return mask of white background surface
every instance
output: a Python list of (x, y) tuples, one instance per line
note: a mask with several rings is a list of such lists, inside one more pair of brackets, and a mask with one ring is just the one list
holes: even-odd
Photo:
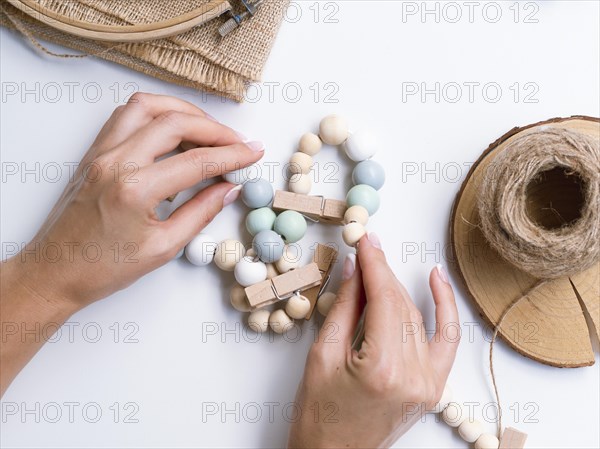
[[(427, 273), (436, 262), (447, 264), (447, 224), (452, 201), (469, 166), (490, 143), (512, 127), (558, 116), (599, 115), (599, 10), (597, 2), (500, 2), (502, 17), (494, 24), (495, 6), (477, 1), (471, 21), (467, 4), (458, 2), (463, 18), (452, 24), (456, 11), (440, 5), (442, 16), (402, 16), (401, 1), (340, 1), (311, 8), (312, 1), (294, 7), (282, 28), (264, 74), (264, 81), (275, 83), (271, 97), (266, 84), (251, 89), (252, 100), (240, 105), (164, 83), (96, 59), (66, 61), (38, 55), (17, 35), (1, 29), (1, 153), (3, 165), (11, 161), (29, 168), (54, 162), (61, 165), (79, 160), (112, 110), (135, 89), (178, 96), (199, 105), (224, 122), (267, 144), (266, 161), (286, 162), (302, 132), (314, 130), (320, 118), (333, 111), (347, 115), (354, 125), (371, 127), (380, 135), (381, 149), (376, 158), (387, 167), (388, 181), (382, 192), (382, 207), (368, 227), (378, 232), (395, 271), (423, 311), (429, 325), (433, 323), (433, 309), (427, 285)], [(292, 401), (316, 322), (305, 323), (301, 342), (269, 341), (249, 342), (244, 333), (209, 335), (205, 326), (234, 329), (242, 316), (229, 306), (227, 297), (232, 278), (213, 267), (199, 269), (177, 259), (123, 291), (72, 316), (72, 341), (66, 328), (55, 343), (47, 344), (18, 377), (2, 400), (2, 447), (282, 447), (285, 443), (288, 425), (281, 412)], [(599, 366), (571, 370), (551, 368), (522, 357), (500, 343), (496, 361), (506, 423), (529, 433), (528, 447), (599, 447)], [(58, 183), (48, 182), (54, 172), (36, 181), (33, 175), (8, 177), (2, 184), (2, 242), (25, 242), (32, 237), (69, 179), (65, 166)], [(464, 336), (450, 381), (460, 400), (477, 402), (477, 416), (492, 399), (486, 362), (487, 351), (480, 320), (451, 271), (456, 286)], [(451, 429), (429, 417), (397, 443), (397, 447), (467, 447)], [(246, 208), (236, 204), (206, 230), (218, 238), (249, 238), (241, 230)], [(317, 157), (320, 164), (335, 160), (343, 164), (338, 183), (316, 186), (315, 192), (341, 197), (349, 184), (347, 165), (331, 148)], [(430, 89), (440, 82), (441, 97), (413, 95), (403, 99), (403, 83), (424, 83)], [(339, 239), (339, 230), (313, 225), (305, 242)], [(85, 422), (82, 406), (97, 402), (103, 413), (98, 423)], [(239, 408), (240, 414), (202, 416), (207, 403), (217, 403), (220, 410)], [(493, 86), (485, 98), (482, 86), (493, 82), (503, 90), (495, 104)], [(87, 342), (82, 330), (86, 326), (92, 339), (98, 326), (103, 332), (98, 343)], [(456, 91), (448, 83), (463, 85), (463, 98), (453, 103)], [(48, 403), (58, 403), (64, 416), (52, 424), (56, 411)], [(35, 409), (36, 405), (48, 415), (21, 414), (24, 408)], [(125, 414), (133, 409), (138, 423), (125, 423)], [(68, 414), (68, 402), (78, 403), (71, 424)], [(465, 83), (479, 83), (470, 101)], [(253, 403), (259, 404), (263, 416), (252, 424), (256, 409)], [(269, 422), (268, 403), (275, 402), (273, 422)], [(21, 94), (24, 88), (39, 92), (40, 98)], [(4, 413), (12, 404), (20, 409), (16, 416)], [(57, 82), (63, 94), (54, 104), (55, 86)], [(120, 413), (116, 424), (112, 404), (119, 403)], [(70, 102), (68, 82), (77, 83)], [(136, 329), (133, 343), (125, 343), (126, 336)], [(284, 186), (279, 170), (274, 184)], [(16, 84), (19, 94), (5, 96)], [(94, 86), (102, 89), (96, 103)], [(494, 431), (494, 423), (487, 422), (486, 431)], [(516, 82), (521, 97), (514, 100)], [(298, 85), (302, 94), (293, 102)], [(115, 341), (114, 324), (121, 330)], [(521, 12), (515, 24), (515, 8)]]

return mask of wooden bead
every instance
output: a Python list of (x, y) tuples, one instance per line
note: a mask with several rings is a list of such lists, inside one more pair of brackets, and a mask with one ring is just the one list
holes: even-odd
[(248, 248), (245, 254), (245, 257), (249, 257), (253, 259), (255, 259), (257, 258), (257, 254), (253, 247), (249, 248)]
[(368, 131), (360, 130), (349, 135), (344, 145), (345, 152), (350, 159), (356, 162), (364, 161), (374, 156), (377, 150), (377, 141), (374, 135)]
[(312, 180), (309, 174), (304, 174), (296, 173), (290, 177), (289, 184), (289, 191), (300, 194), (307, 195), (310, 193), (312, 186)]
[(298, 268), (300, 265), (300, 257), (297, 253), (297, 251), (292, 251), (291, 247), (286, 245), (284, 252), (282, 256), (275, 264), (275, 265), (279, 273), (286, 273), (291, 270)]
[(355, 185), (364, 184), (369, 185), (375, 189), (378, 190), (385, 184), (385, 170), (380, 164), (373, 160), (366, 160), (357, 164), (354, 169), (352, 175), (352, 180)]
[(468, 418), (462, 407), (459, 403), (455, 402), (450, 402), (442, 412), (441, 415), (444, 422), (451, 427), (457, 427)]
[(313, 156), (317, 154), (321, 150), (322, 146), (322, 142), (320, 138), (316, 135), (312, 133), (306, 133), (301, 137), (298, 150), (303, 153)]
[(299, 152), (295, 152), (291, 157), (289, 163), (289, 170), (290, 174), (308, 174), (313, 166), (313, 158), (307, 154)]
[(279, 275), (280, 274), (276, 268), (275, 264), (271, 263), (267, 264), (266, 263), (267, 271), (267, 279), (271, 279)]
[(253, 236), (260, 232), (264, 230), (271, 230), (273, 226), (276, 216), (275, 212), (271, 209), (267, 207), (261, 207), (263, 208), (256, 209), (249, 212), (246, 218), (245, 223), (247, 229), (249, 233)]
[(297, 242), (303, 238), (307, 230), (307, 223), (305, 217), (297, 211), (287, 210), (279, 214), (276, 219), (273, 226), (274, 231), (284, 239), (286, 243), (293, 243)]
[(309, 300), (305, 297), (301, 295), (293, 295), (287, 302), (285, 310), (289, 317), (296, 319), (304, 319), (310, 310), (311, 304)]
[(236, 264), (244, 257), (245, 251), (244, 245), (240, 242), (236, 240), (229, 239), (223, 241), (218, 244), (215, 252), (214, 259), (215, 264), (221, 269), (225, 271), (234, 271)]
[(267, 268), (265, 264), (259, 260), (258, 262), (249, 257), (243, 257), (236, 265), (234, 269), (234, 275), (236, 280), (241, 286), (246, 287), (259, 283), (267, 279)]
[(269, 205), (273, 199), (274, 194), (272, 185), (267, 180), (260, 178), (251, 180), (244, 183), (241, 193), (242, 201), (249, 207), (254, 209), (263, 208)]
[(259, 232), (254, 238), (252, 245), (258, 256), (264, 263), (274, 263), (282, 257), (285, 245), (283, 240), (280, 235), (273, 231), (269, 230)]
[(205, 266), (211, 263), (213, 260), (218, 243), (210, 236), (208, 234), (200, 233), (191, 241), (185, 246), (185, 255), (189, 262), (197, 266)]
[(248, 302), (244, 287), (238, 284), (235, 284), (230, 291), (230, 301), (232, 306), (237, 310), (241, 312), (246, 312), (250, 311), (250, 306)]
[(320, 122), (319, 133), (320, 140), (329, 145), (341, 145), (348, 137), (348, 122), (342, 117), (334, 114), (326, 117)]
[(288, 330), (294, 325), (294, 321), (289, 317), (283, 309), (279, 309), (270, 314), (269, 320), (269, 324), (272, 330), (276, 333), (281, 334)]
[(344, 241), (347, 245), (351, 247), (355, 247), (362, 237), (366, 234), (366, 229), (361, 223), (353, 222), (344, 226), (342, 233), (342, 237)]
[(499, 449), (499, 439), (494, 435), (488, 433), (484, 433), (475, 441), (474, 448), (477, 449)]
[(251, 313), (248, 318), (248, 326), (255, 332), (259, 333), (263, 333), (267, 331), (269, 326), (270, 312), (264, 309), (260, 309)]
[(344, 215), (344, 224), (355, 222), (359, 223), (366, 227), (369, 219), (369, 213), (364, 207), (359, 205), (355, 205), (348, 208)]
[(473, 419), (474, 420), (466, 420), (462, 422), (458, 428), (458, 432), (463, 440), (469, 443), (474, 443), (484, 432), (484, 428), (481, 422), (477, 420)]
[(448, 383), (445, 386), (441, 397), (437, 404), (435, 405), (434, 410), (436, 413), (440, 413), (449, 405), (453, 398), (453, 393)]
[(322, 316), (327, 316), (331, 308), (337, 297), (334, 293), (330, 292), (325, 292), (318, 298), (317, 305), (317, 309)]
[(370, 216), (376, 213), (380, 205), (380, 200), (378, 192), (371, 186), (364, 184), (353, 186), (348, 192), (346, 198), (346, 202), (349, 207), (356, 205), (363, 206), (368, 212)]

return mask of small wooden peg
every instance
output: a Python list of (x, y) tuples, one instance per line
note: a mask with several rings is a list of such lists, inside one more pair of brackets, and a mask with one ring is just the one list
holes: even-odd
[(283, 298), (286, 298), (298, 291), (302, 292), (312, 287), (318, 286), (322, 281), (322, 275), (316, 263), (311, 263), (305, 266), (266, 280), (245, 288), (246, 295), (250, 306), (253, 310), (274, 303)]
[(327, 245), (318, 244), (313, 255), (313, 262), (317, 264), (322, 276), (322, 282), (318, 285), (307, 290), (302, 294), (310, 301), (310, 308), (305, 318), (307, 321), (311, 318), (317, 303), (318, 295), (323, 285), (330, 273), (336, 261), (338, 254), (337, 248)]
[(499, 449), (521, 449), (525, 447), (525, 443), (527, 439), (527, 434), (510, 427), (507, 427), (504, 431), (501, 438), (500, 442)]
[(345, 201), (325, 198), (321, 196), (313, 196), (283, 191), (276, 191), (272, 207), (275, 211), (294, 210), (304, 215), (309, 218), (320, 222), (341, 225), (343, 224), (344, 214), (347, 208)]

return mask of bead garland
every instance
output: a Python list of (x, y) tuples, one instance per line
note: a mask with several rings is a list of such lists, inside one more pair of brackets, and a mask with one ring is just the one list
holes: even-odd
[(452, 391), (449, 385), (446, 385), (443, 392), (440, 400), (433, 411), (440, 414), (442, 420), (449, 426), (456, 429), (461, 438), (468, 443), (474, 443), (474, 449), (499, 449), (500, 440), (494, 435), (489, 433), (485, 433), (483, 425), (480, 421), (468, 415), (460, 403), (454, 400)]
[[(260, 171), (255, 165), (227, 173), (223, 176), (226, 181), (241, 186), (241, 199), (251, 210), (245, 218), (246, 229), (253, 238), (252, 247), (246, 251), (242, 242), (230, 239), (219, 242), (205, 233), (198, 234), (185, 248), (185, 256), (194, 265), (205, 266), (213, 262), (222, 270), (232, 272), (237, 282), (230, 291), (230, 302), (235, 309), (242, 312), (249, 312), (248, 327), (258, 333), (266, 332), (269, 327), (276, 333), (282, 333), (292, 326), (295, 319), (304, 319), (311, 309), (311, 302), (298, 291), (286, 301), (285, 307), (270, 311), (263, 307), (252, 310), (246, 295), (245, 288), (299, 268), (298, 258), (293, 254), (291, 245), (301, 240), (307, 231), (307, 221), (305, 216), (295, 210), (285, 210), (277, 215), (270, 206), (274, 197), (273, 187), (268, 181), (259, 177)], [(346, 197), (347, 208), (344, 215), (342, 238), (347, 245), (354, 247), (366, 231), (365, 227), (370, 217), (378, 210), (380, 203), (378, 192), (385, 182), (384, 168), (370, 158), (376, 153), (376, 141), (370, 133), (363, 131), (350, 133), (347, 121), (339, 115), (330, 115), (321, 120), (318, 134), (306, 133), (300, 139), (297, 152), (292, 155), (289, 162), (289, 191), (307, 196), (312, 188), (311, 172), (314, 162), (312, 158), (320, 152), (324, 144), (341, 147), (349, 158), (357, 163), (352, 174), (353, 185)], [(326, 316), (337, 295), (330, 292), (323, 292), (318, 296), (316, 308), (322, 315)]]

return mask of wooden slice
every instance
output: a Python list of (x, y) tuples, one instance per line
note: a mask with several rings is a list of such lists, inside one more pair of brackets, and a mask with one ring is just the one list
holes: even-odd
[(97, 24), (74, 19), (60, 14), (48, 8), (44, 7), (34, 0), (8, 0), (8, 2), (23, 12), (51, 27), (67, 33), (81, 37), (99, 41), (118, 42), (137, 42), (162, 38), (179, 34), (213, 19), (230, 10), (231, 6), (227, 0), (213, 0), (193, 10), (167, 20), (152, 23), (130, 24), (121, 26)]
[(597, 331), (600, 324), (600, 293), (599, 278), (600, 264), (572, 278), (563, 278), (543, 283), (505, 261), (498, 253), (489, 246), (478, 226), (477, 196), (481, 182), (491, 161), (516, 138), (544, 127), (561, 127), (588, 134), (600, 140), (600, 119), (591, 117), (576, 116), (569, 118), (558, 118), (520, 128), (515, 128), (490, 145), (470, 170), (454, 203), (451, 219), (451, 239), (457, 271), (481, 314), (494, 328), (502, 313), (515, 299), (525, 296), (507, 315), (499, 329), (499, 335), (518, 352), (539, 362), (558, 367), (580, 367), (594, 364), (594, 357), (588, 328), (582, 307), (583, 303), (592, 316)]

